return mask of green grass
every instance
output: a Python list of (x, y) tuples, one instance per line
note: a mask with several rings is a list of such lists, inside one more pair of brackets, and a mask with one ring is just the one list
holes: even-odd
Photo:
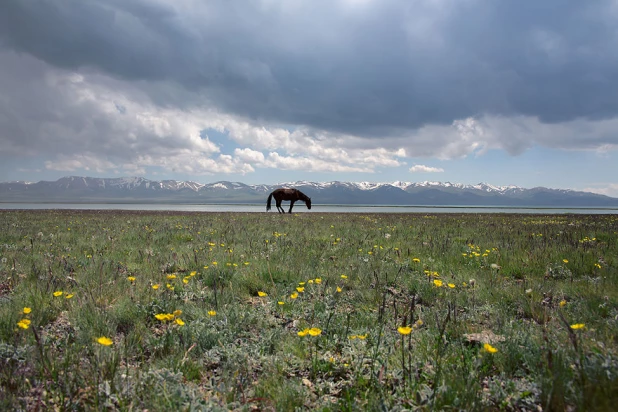
[[(419, 408), (425, 410), (610, 410), (618, 400), (618, 215), (396, 214), (334, 214), (304, 213), (299, 215), (93, 211), (0, 211), (0, 409), (212, 410), (249, 409), (388, 410)], [(411, 334), (401, 335), (399, 326), (411, 326)], [(113, 343), (106, 347), (97, 340), (107, 336)], [(168, 322), (156, 319), (156, 314), (170, 314)], [(489, 353), (485, 343), (498, 350)]]

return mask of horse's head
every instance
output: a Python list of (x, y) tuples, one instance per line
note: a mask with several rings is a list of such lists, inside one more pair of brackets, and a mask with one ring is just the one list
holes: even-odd
[(306, 205), (308, 209), (311, 209), (311, 198), (307, 197), (305, 201)]

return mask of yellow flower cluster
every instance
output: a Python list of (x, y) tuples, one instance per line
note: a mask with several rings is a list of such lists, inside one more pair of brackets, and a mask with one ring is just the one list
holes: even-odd
[(314, 327), (310, 328), (305, 328), (304, 330), (297, 332), (298, 336), (304, 337), (304, 336), (308, 335), (313, 336), (317, 336), (321, 334), (322, 330), (318, 328)]
[(180, 318), (181, 313), (182, 315), (182, 310), (175, 310), (174, 312), (170, 313), (161, 313), (155, 314), (155, 318), (161, 322), (174, 321), (177, 325), (181, 326), (185, 326), (185, 322), (181, 319)]

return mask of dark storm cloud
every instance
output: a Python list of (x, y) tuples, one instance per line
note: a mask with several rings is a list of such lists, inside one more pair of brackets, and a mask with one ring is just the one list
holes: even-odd
[(424, 1), (394, 0), (354, 2), (318, 1), (210, 1), (206, 2), (98, 1), (4, 0), (0, 17), (0, 44), (19, 52), (27, 53), (60, 68), (96, 70), (120, 79), (144, 81), (144, 88), (160, 106), (209, 102), (228, 112), (262, 120), (306, 125), (314, 128), (370, 136), (400, 135), (427, 124), (451, 124), (454, 120), (483, 114), (536, 116), (543, 122), (562, 122), (579, 118), (599, 119), (616, 117), (618, 110), (618, 7), (613, 1)]

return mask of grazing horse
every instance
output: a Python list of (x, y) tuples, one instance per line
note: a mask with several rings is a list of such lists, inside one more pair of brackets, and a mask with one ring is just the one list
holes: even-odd
[(269, 211), (271, 208), (271, 200), (274, 196), (275, 200), (277, 209), (280, 213), (285, 213), (284, 209), (280, 206), (283, 200), (287, 200), (291, 201), (290, 207), (288, 213), (291, 213), (296, 200), (304, 201), (308, 209), (311, 209), (311, 199), (300, 191), (296, 189), (282, 188), (278, 188), (271, 193), (268, 197), (266, 210)]

